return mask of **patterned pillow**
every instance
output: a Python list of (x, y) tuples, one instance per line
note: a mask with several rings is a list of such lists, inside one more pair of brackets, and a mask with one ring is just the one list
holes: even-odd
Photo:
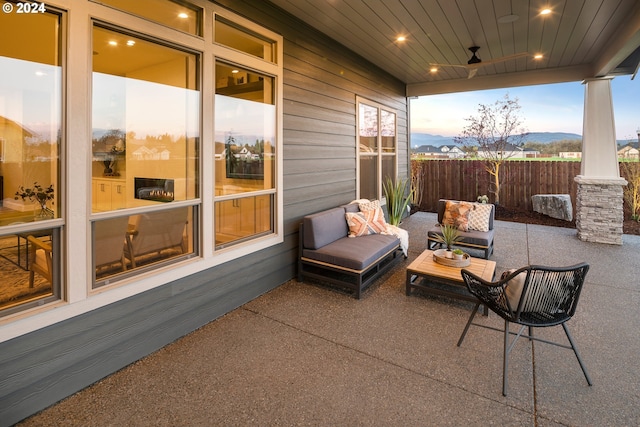
[(358, 203), (359, 207), (359, 210), (362, 212), (373, 210), (380, 209), (380, 205), (379, 200), (375, 200), (371, 201), (361, 202)]
[(469, 230), (475, 230), (485, 232), (489, 231), (489, 221), (493, 206), (489, 204), (473, 203), (471, 211), (469, 212), (468, 227)]
[(471, 203), (467, 202), (458, 202), (446, 200), (445, 210), (442, 221), (443, 225), (451, 225), (456, 227), (462, 231), (468, 231), (468, 225), (469, 213), (473, 207)]
[(363, 212), (352, 213), (348, 212), (344, 214), (349, 227), (349, 237), (357, 237), (372, 234), (378, 234), (386, 231), (386, 222), (383, 213), (381, 209), (376, 209)]

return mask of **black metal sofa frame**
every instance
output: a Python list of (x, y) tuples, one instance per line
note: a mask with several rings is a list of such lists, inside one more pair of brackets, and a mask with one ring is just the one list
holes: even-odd
[(348, 227), (345, 216), (345, 212), (358, 212), (358, 205), (354, 204), (331, 209), (304, 217), (300, 225), (299, 234), (298, 281), (302, 282), (306, 279), (313, 279), (353, 290), (355, 298), (360, 299), (363, 291), (401, 259), (402, 250), (400, 246), (400, 241), (396, 236), (375, 234), (353, 238), (348, 237)]

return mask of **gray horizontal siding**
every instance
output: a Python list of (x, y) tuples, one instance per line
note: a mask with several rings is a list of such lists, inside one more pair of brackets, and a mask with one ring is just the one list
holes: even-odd
[(398, 110), (399, 174), (407, 174), (407, 119), (403, 85), (363, 59), (262, 0), (224, 0), (219, 3), (283, 35), (285, 39), (284, 48), (284, 220), (285, 242), (279, 245), (191, 276), (63, 322), (0, 344), (0, 425), (9, 425), (48, 406), (139, 359), (294, 277), (297, 256), (298, 224), (304, 215), (349, 202), (356, 195), (356, 96), (361, 96)]

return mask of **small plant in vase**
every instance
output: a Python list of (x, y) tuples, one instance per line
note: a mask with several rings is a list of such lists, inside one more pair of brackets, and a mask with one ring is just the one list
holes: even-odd
[(452, 251), (453, 253), (453, 258), (457, 260), (462, 260), (464, 256), (464, 252), (460, 249), (456, 249)]
[(447, 250), (445, 254), (446, 258), (453, 258), (453, 252), (451, 248), (454, 244), (460, 240), (459, 232), (457, 227), (452, 225), (442, 225), (441, 228), (442, 235), (436, 236), (436, 240), (445, 245)]
[(33, 188), (25, 188), (24, 186), (20, 186), (14, 197), (17, 201), (19, 197), (24, 201), (28, 199), (31, 202), (37, 202), (40, 209), (35, 212), (35, 217), (45, 219), (52, 218), (54, 213), (52, 209), (48, 209), (47, 202), (54, 199), (54, 193), (53, 184), (45, 188), (36, 182), (34, 182)]

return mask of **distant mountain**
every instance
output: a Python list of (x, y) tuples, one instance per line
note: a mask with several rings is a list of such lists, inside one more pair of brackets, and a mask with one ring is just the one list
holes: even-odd
[[(554, 132), (530, 132), (525, 139), (525, 142), (550, 143), (563, 140), (573, 140), (577, 139), (581, 140), (583, 136), (574, 133)], [(439, 146), (446, 145), (455, 145), (454, 137), (448, 136), (435, 135), (424, 133), (411, 133), (411, 143), (412, 147), (419, 147), (425, 145)]]

